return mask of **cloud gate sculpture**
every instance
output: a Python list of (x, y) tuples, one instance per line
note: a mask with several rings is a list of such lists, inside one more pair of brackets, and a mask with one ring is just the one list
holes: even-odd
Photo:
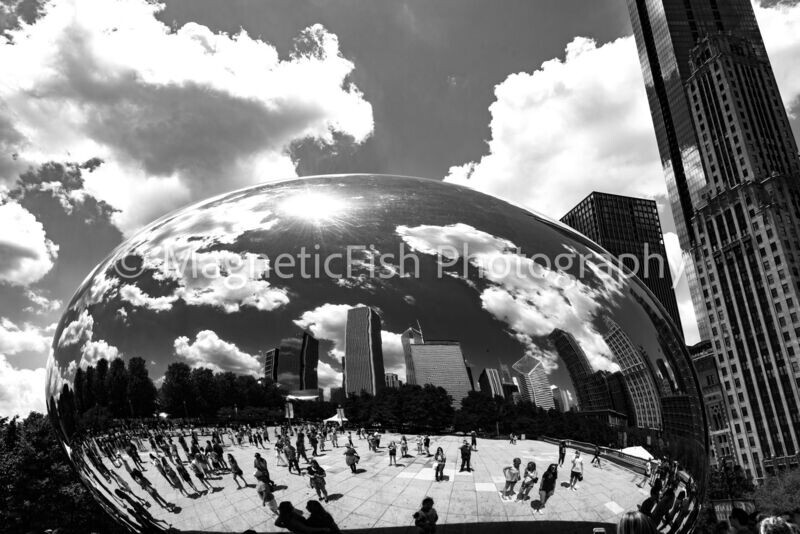
[[(280, 532), (251, 467), (259, 450), (276, 485), (274, 498), (301, 507), (316, 496), (306, 476), (288, 475), (274, 450), (280, 433), (295, 447), (299, 431), (321, 443), (316, 460), (326, 471), (331, 500), (325, 506), (342, 530), (408, 528), (423, 496), (434, 495), (440, 524), (546, 521), (553, 533), (559, 525), (610, 526), (626, 511), (643, 508), (664, 532), (689, 532), (704, 496), (707, 471), (707, 440), (701, 395), (689, 356), (677, 329), (644, 284), (594, 243), (564, 225), (492, 197), (464, 188), (426, 179), (372, 175), (336, 175), (268, 183), (213, 198), (161, 218), (123, 243), (87, 277), (72, 299), (56, 331), (47, 376), (48, 409), (72, 464), (103, 508), (134, 532)], [(431, 453), (440, 446), (452, 463), (473, 429), (481, 438), (471, 471), (450, 473), (443, 482), (434, 481), (436, 459), (415, 451), (417, 435), (431, 434)], [(503, 501), (504, 468), (515, 456), (537, 464), (538, 478), (528, 501)], [(391, 408), (439, 393), (451, 404), (429, 417), (415, 408)], [(412, 451), (396, 467), (387, 465), (386, 444), (406, 436)], [(521, 416), (487, 424), (469, 411), (477, 407)], [(549, 466), (559, 473), (543, 514), (540, 489)], [(353, 473), (344, 460), (350, 431), (363, 468)], [(380, 446), (375, 452), (355, 436), (361, 426), (380, 433)], [(569, 491), (576, 450), (584, 460), (577, 491)], [(304, 425), (334, 416), (340, 406), (345, 418), (314, 429)], [(232, 459), (243, 471), (246, 486), (233, 479)], [(525, 434), (515, 445), (494, 435)], [(589, 464), (599, 445), (601, 469)], [(558, 459), (561, 442), (568, 450), (562, 466)], [(435, 415), (442, 428), (428, 428)], [(331, 439), (340, 422), (345, 432)], [(640, 454), (621, 452), (636, 445)]]

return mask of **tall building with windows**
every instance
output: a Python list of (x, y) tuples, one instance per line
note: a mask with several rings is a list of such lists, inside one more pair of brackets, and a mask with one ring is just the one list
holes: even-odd
[(673, 212), (682, 248), (690, 255), (689, 287), (703, 338), (710, 340), (722, 379), (740, 463), (752, 475), (762, 478), (766, 468), (800, 452), (800, 324), (798, 306), (800, 285), (800, 159), (750, 0), (628, 0), (628, 4)]
[(430, 384), (444, 388), (453, 399), (453, 406), (457, 408), (461, 407), (461, 400), (466, 397), (471, 389), (470, 381), (466, 364), (458, 341), (429, 341), (422, 343), (415, 343), (410, 345), (411, 357), (413, 364), (415, 384), (420, 385)]
[(541, 360), (539, 360), (530, 355), (526, 355), (512, 365), (513, 370), (517, 372), (519, 376), (518, 382), (520, 387), (520, 392), (523, 397), (542, 409), (548, 410), (556, 408), (550, 382)]
[(497, 369), (489, 368), (485, 368), (479, 377), (480, 390), (492, 397), (499, 396), (504, 397), (504, 394), (500, 375)]
[(549, 336), (549, 340), (565, 365), (573, 385), (577, 399), (575, 405), (578, 410), (588, 411), (603, 408), (596, 405), (596, 396), (592, 394), (590, 383), (594, 371), (586, 355), (572, 334), (556, 328)]
[(301, 337), (283, 338), (279, 346), (266, 352), (265, 359), (265, 377), (268, 382), (275, 383), (290, 391), (313, 390), (318, 389), (318, 380), (317, 369), (319, 358), (318, 352), (319, 344), (318, 340), (305, 331)]
[(385, 373), (385, 384), (387, 388), (399, 389), (400, 383), (398, 375), (394, 373)]
[(703, 397), (709, 434), (709, 440), (711, 447), (710, 458), (711, 465), (721, 465), (725, 460), (738, 458), (732, 433), (725, 398), (725, 393), (722, 388), (716, 359), (710, 342), (702, 342), (689, 349), (697, 374)]
[(424, 339), (420, 328), (409, 327), (408, 329), (401, 334), (401, 342), (403, 349), (406, 368), (406, 383), (410, 385), (416, 385), (417, 383), (415, 377), (414, 365), (412, 357), (411, 346), (413, 344), (423, 343)]
[(381, 318), (375, 310), (369, 307), (362, 306), (349, 309), (347, 315), (347, 322), (345, 331), (344, 384), (347, 395), (353, 394), (357, 395), (364, 391), (372, 395), (376, 394), (385, 387), (385, 378), (381, 334)]
[(606, 249), (637, 275), (654, 294), (666, 310), (681, 332), (681, 324), (656, 203), (652, 200), (597, 192), (593, 192), (562, 217), (561, 221), (582, 233)]

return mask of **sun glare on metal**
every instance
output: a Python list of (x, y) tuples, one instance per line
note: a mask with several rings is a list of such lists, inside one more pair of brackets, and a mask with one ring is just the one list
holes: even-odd
[(303, 192), (305, 193), (295, 194), (284, 199), (279, 206), (279, 212), (282, 214), (310, 221), (315, 224), (320, 224), (333, 221), (344, 214), (346, 204), (342, 199), (330, 194), (315, 192)]

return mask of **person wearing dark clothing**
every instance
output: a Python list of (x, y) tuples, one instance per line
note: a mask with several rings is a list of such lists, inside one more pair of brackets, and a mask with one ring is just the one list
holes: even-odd
[(312, 432), (309, 437), (309, 444), (311, 445), (312, 449), (312, 456), (318, 456), (317, 448), (318, 446), (318, 440), (314, 433)]
[(261, 473), (261, 477), (256, 477), (262, 479), (272, 488), (274, 487), (274, 483), (271, 479), (269, 474), (267, 462), (259, 453), (255, 453), (254, 466), (257, 472)]
[(305, 440), (303, 432), (299, 432), (297, 436), (296, 443), (296, 448), (298, 460), (302, 457), (306, 463), (309, 463), (309, 459), (307, 458), (305, 444)]
[(283, 501), (278, 507), (278, 518), (275, 523), (275, 526), (289, 530), (290, 532), (303, 534), (321, 532), (331, 532), (326, 528), (320, 528), (309, 525), (308, 520), (303, 517), (299, 511), (295, 509), (289, 501)]
[(348, 446), (348, 447), (344, 454), (346, 458), (346, 463), (350, 468), (352, 473), (356, 473), (357, 469), (356, 467), (359, 459), (360, 459), (354, 448), (352, 446)]
[(472, 471), (470, 463), (472, 447), (468, 444), (466, 438), (460, 448), (461, 454), (461, 463), (460, 472), (467, 471)]
[(338, 534), (341, 532), (331, 515), (326, 511), (324, 509), (319, 501), (313, 500), (309, 500), (306, 506), (306, 510), (310, 513), (307, 521), (308, 527), (326, 529), (326, 531), (334, 534)]
[(539, 490), (540, 500), (540, 504), (537, 510), (538, 513), (543, 514), (543, 510), (545, 507), (546, 503), (553, 494), (555, 489), (557, 478), (557, 464), (551, 464), (542, 476)]
[(639, 505), (639, 511), (648, 517), (652, 517), (653, 510), (658, 502), (660, 491), (655, 487), (653, 487), (648, 498)]
[(559, 450), (558, 465), (559, 467), (563, 466), (563, 464), (565, 460), (567, 449), (566, 443), (562, 440), (559, 444)]

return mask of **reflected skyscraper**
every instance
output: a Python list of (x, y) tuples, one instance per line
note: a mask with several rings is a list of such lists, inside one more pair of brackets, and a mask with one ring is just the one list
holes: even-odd
[(659, 218), (656, 201), (648, 199), (622, 196), (594, 191), (562, 217), (561, 221), (582, 233), (606, 249), (636, 274), (656, 296), (680, 330), (681, 324)]
[(794, 456), (800, 449), (800, 390), (798, 366), (800, 339), (800, 318), (796, 310), (800, 296), (800, 158), (750, 0), (713, 0), (661, 1), (627, 0), (638, 49), (676, 225), (682, 248), (692, 256), (688, 264), (690, 289), (703, 340), (710, 339), (721, 373), (731, 415), (742, 420), (733, 427), (742, 465), (755, 477), (764, 477), (765, 458)]
[(621, 370), (632, 403), (636, 421), (636, 427), (660, 430), (662, 426), (662, 418), (660, 400), (653, 392), (656, 391), (654, 377), (643, 357), (632, 343), (625, 332), (610, 318), (605, 317), (605, 323), (609, 330), (604, 337), (606, 342)]
[(278, 348), (274, 348), (267, 351), (265, 354), (264, 373), (267, 383), (273, 383), (277, 382), (277, 360), (279, 356), (278, 352)]
[(391, 388), (395, 389), (399, 388), (400, 384), (399, 378), (397, 374), (393, 373), (385, 373), (385, 384), (387, 388)]
[(381, 319), (377, 312), (369, 307), (356, 307), (348, 310), (345, 340), (344, 375), (345, 390), (347, 394), (359, 394), (363, 391), (373, 395), (385, 387), (385, 379), (381, 335)]
[(519, 373), (519, 381), (521, 392), (524, 396), (538, 407), (547, 410), (555, 408), (550, 382), (541, 360), (539, 360), (530, 355), (526, 355), (512, 365), (512, 368)]
[(314, 389), (318, 389), (318, 371), (317, 371), (319, 359), (319, 341), (313, 336), (307, 332), (303, 332), (300, 358), (300, 367), (301, 385), (300, 389), (305, 390)]
[(454, 406), (459, 408), (462, 399), (466, 397), (471, 388), (466, 366), (460, 345), (457, 341), (429, 341), (422, 343), (414, 343), (409, 345), (414, 372), (414, 380), (417, 385), (430, 384), (444, 388), (452, 397)]
[(588, 387), (589, 378), (593, 373), (592, 368), (584, 352), (572, 334), (556, 329), (550, 335), (550, 340), (559, 355), (565, 364), (577, 396), (577, 403), (578, 409), (585, 410), (597, 409), (591, 403)]
[(290, 391), (295, 391), (303, 389), (301, 385), (301, 361), (302, 347), (303, 343), (301, 338), (292, 337), (283, 339), (276, 351), (277, 358), (275, 366), (276, 382), (282, 387)]
[(277, 383), (288, 391), (311, 390), (318, 389), (317, 369), (319, 357), (318, 353), (319, 341), (306, 331), (301, 337), (284, 338), (278, 347), (268, 350), (265, 355), (265, 377), (268, 382)]
[(403, 349), (406, 368), (406, 384), (413, 385), (417, 384), (415, 376), (413, 358), (412, 360), (411, 345), (414, 344), (423, 343), (424, 339), (420, 328), (409, 327), (408, 329), (401, 334), (401, 342)]
[(499, 373), (496, 369), (486, 367), (479, 377), (479, 382), (481, 391), (493, 397), (498, 396), (504, 397), (504, 394)]

